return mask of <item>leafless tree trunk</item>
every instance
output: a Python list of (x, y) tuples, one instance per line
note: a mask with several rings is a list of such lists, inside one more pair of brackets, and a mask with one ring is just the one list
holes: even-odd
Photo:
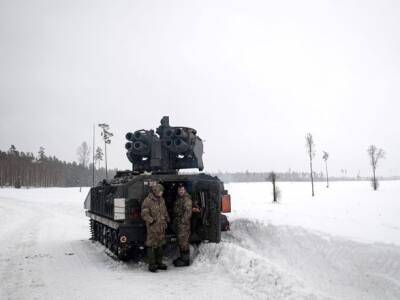
[(273, 188), (272, 194), (273, 196), (273, 202), (276, 203), (277, 203), (280, 198), (281, 195), (280, 190), (276, 185), (276, 173), (272, 172), (271, 172), (269, 176), (269, 180), (271, 180)]
[(314, 196), (314, 190), (313, 173), (312, 162), (313, 158), (315, 155), (315, 146), (312, 134), (310, 133), (309, 132), (306, 136), (306, 144), (307, 152), (309, 156), (310, 164), (310, 173), (311, 179), (312, 193), (313, 198)]
[(325, 151), (323, 151), (323, 158), (325, 162), (326, 172), (326, 178), (327, 186), (325, 187), (329, 188), (329, 180), (328, 171), (327, 162), (329, 155), (329, 153)]
[(106, 177), (108, 180), (108, 176), (107, 159), (107, 150), (106, 146), (111, 143), (111, 137), (114, 135), (109, 131), (110, 127), (108, 124), (103, 123), (97, 125), (102, 129), (102, 133), (101, 134), (104, 140), (104, 145), (105, 163)]
[(379, 183), (378, 182), (376, 176), (376, 169), (378, 162), (381, 158), (385, 158), (385, 153), (383, 149), (376, 149), (378, 148), (374, 145), (370, 145), (367, 150), (370, 160), (370, 163), (372, 167), (373, 172), (372, 185), (373, 189), (376, 191), (378, 188)]

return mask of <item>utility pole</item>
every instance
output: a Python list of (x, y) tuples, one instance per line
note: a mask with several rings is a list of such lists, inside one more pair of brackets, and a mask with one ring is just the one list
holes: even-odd
[(107, 152), (106, 148), (107, 150), (106, 145), (107, 144), (105, 140), (105, 147), (104, 145), (105, 149), (105, 165), (106, 175), (106, 179), (108, 179), (108, 175), (107, 160)]
[(92, 170), (92, 186), (94, 186), (95, 178), (95, 124), (93, 124), (93, 144), (92, 146), (93, 152), (92, 163), (93, 161)]

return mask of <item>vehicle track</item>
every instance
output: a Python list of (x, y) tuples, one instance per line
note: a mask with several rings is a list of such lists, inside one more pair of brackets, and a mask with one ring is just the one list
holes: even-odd
[[(40, 225), (40, 220), (37, 214), (27, 209), (21, 203), (11, 198), (12, 204), (5, 199), (1, 198), (0, 206), (7, 212), (7, 217), (3, 220), (12, 225), (7, 227), (7, 231), (3, 230), (0, 239), (0, 243), (2, 246), (0, 252), (0, 258), (2, 262), (0, 265), (0, 277), (1, 283), (4, 288), (0, 289), (0, 299), (14, 298), (16, 299), (27, 298), (29, 294), (32, 296), (29, 291), (40, 287), (44, 284), (35, 267), (35, 261), (47, 259), (48, 255), (36, 252), (37, 244), (38, 229)], [(17, 243), (18, 247), (14, 247)]]

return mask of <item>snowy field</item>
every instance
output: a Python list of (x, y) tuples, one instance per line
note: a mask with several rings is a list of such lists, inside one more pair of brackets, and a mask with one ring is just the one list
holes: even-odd
[(171, 265), (172, 257), (168, 258), (169, 270), (155, 274), (149, 273), (144, 263), (119, 263), (106, 255), (103, 246), (89, 241), (88, 219), (84, 216), (83, 201), (89, 189), (63, 188), (35, 189), (0, 189), (0, 299), (231, 299), (400, 299), (400, 181), (381, 182), (381, 190), (373, 193), (368, 182), (333, 182), (328, 190), (321, 182), (316, 184), (316, 197), (310, 197), (310, 183), (277, 183), (282, 192), (281, 204), (271, 204), (271, 183), (243, 183), (226, 185), (232, 196), (231, 231), (224, 233), (221, 244), (204, 244), (193, 252), (194, 263), (191, 267), (176, 269)]

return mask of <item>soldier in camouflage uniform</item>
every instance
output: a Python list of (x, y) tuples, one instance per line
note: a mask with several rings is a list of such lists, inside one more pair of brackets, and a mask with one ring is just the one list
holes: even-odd
[(173, 262), (176, 267), (186, 266), (190, 266), (190, 255), (189, 240), (191, 231), (190, 224), (191, 226), (192, 206), (192, 201), (190, 196), (183, 185), (179, 185), (177, 193), (177, 198), (174, 204), (174, 223), (176, 235), (177, 235), (180, 253), (180, 257), (174, 260)]
[(166, 270), (167, 266), (162, 262), (163, 254), (162, 247), (165, 243), (165, 232), (169, 218), (164, 198), (162, 197), (164, 189), (161, 184), (157, 184), (151, 188), (151, 193), (143, 200), (141, 215), (146, 224), (147, 234), (146, 243), (149, 268), (150, 272), (156, 272), (157, 269)]

